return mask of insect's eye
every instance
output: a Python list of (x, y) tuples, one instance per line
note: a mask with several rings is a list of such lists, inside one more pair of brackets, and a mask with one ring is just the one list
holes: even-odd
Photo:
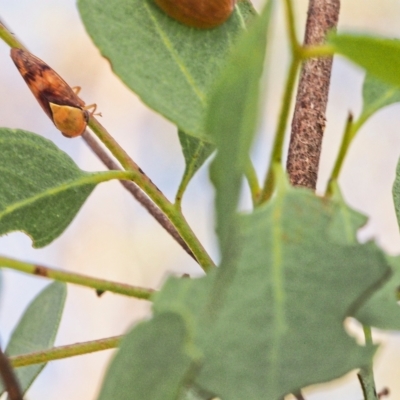
[(82, 110), (85, 122), (88, 123), (89, 119), (90, 116), (88, 111), (86, 110)]

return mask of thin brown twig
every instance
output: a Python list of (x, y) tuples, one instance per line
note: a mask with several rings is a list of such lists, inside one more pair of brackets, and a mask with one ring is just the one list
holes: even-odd
[[(159, 223), (175, 240), (193, 259), (197, 261), (190, 249), (183, 240), (176, 229), (166, 216), (147, 196), (134, 182), (130, 181), (119, 181), (124, 187)], [(107, 153), (100, 144), (90, 132), (87, 130), (83, 133), (82, 137), (86, 143), (90, 148), (109, 170), (118, 170), (122, 169), (118, 165)]]
[[(287, 162), (287, 168), (291, 183), (296, 186), (301, 186), (315, 189), (317, 180), (322, 140), (325, 127), (327, 103), (332, 65), (332, 56), (323, 58), (309, 59), (303, 65), (300, 77), (292, 125), (292, 129)], [(340, 6), (340, 0), (309, 0), (304, 46), (323, 44), (328, 31), (336, 28), (338, 21)]]
[(8, 393), (8, 398), (11, 400), (23, 400), (23, 398), (19, 384), (13, 369), (9, 360), (0, 347), (0, 375), (4, 384), (5, 389)]

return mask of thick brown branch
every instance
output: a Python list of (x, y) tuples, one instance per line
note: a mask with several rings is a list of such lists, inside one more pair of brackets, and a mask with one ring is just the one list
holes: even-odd
[[(127, 191), (131, 193), (133, 196), (160, 224), (181, 246), (192, 258), (196, 260), (192, 252), (186, 244), (170, 221), (136, 184), (130, 181), (120, 181)], [(113, 170), (118, 170), (122, 169), (118, 165), (107, 153), (91, 134), (87, 129), (82, 136), (87, 144), (108, 169)]]
[[(329, 90), (332, 61), (331, 57), (307, 60), (303, 65), (300, 77), (292, 125), (292, 129), (287, 164), (287, 168), (291, 183), (296, 186), (301, 186), (315, 189), (317, 180), (322, 141), (325, 125), (325, 116)], [(337, 27), (340, 5), (340, 0), (310, 0), (309, 4), (304, 45), (317, 45), (323, 43), (328, 31)]]

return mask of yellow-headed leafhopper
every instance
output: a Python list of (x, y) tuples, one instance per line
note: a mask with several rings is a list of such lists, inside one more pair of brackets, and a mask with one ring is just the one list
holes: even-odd
[(96, 111), (96, 105), (94, 104), (87, 106), (78, 96), (79, 88), (75, 91), (52, 69), (44, 62), (27, 51), (16, 48), (11, 48), (11, 57), (31, 91), (45, 112), (64, 136), (71, 138), (79, 136), (85, 131), (89, 118)]

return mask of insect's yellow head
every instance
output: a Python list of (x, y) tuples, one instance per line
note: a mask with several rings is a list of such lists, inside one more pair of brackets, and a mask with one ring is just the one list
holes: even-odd
[(64, 136), (71, 138), (76, 137), (82, 135), (86, 128), (89, 118), (89, 113), (87, 110), (76, 107), (61, 105), (49, 102), (50, 107), (52, 112), (53, 121), (56, 127), (61, 131)]

